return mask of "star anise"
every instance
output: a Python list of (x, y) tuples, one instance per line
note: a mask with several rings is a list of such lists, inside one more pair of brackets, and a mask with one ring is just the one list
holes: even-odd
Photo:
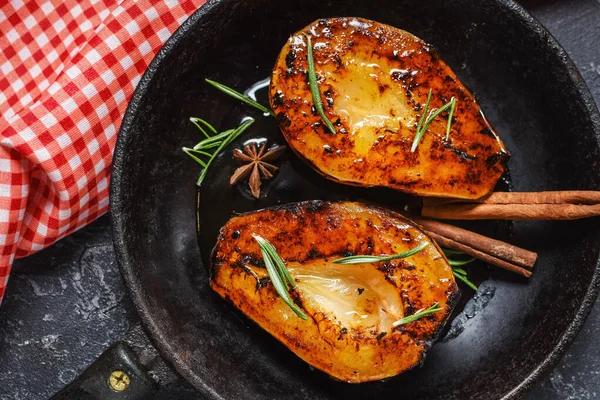
[(237, 160), (245, 164), (236, 169), (230, 179), (230, 185), (237, 184), (249, 176), (248, 182), (252, 195), (258, 199), (260, 195), (261, 181), (271, 179), (279, 168), (270, 163), (280, 157), (286, 149), (286, 146), (275, 145), (266, 152), (267, 146), (265, 142), (257, 148), (256, 142), (251, 144), (244, 146), (243, 150), (237, 149), (233, 149), (233, 157)]

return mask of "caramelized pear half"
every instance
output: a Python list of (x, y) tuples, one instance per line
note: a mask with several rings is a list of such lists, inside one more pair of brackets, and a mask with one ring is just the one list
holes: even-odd
[[(249, 213), (234, 217), (222, 228), (212, 256), (210, 284), (213, 289), (309, 364), (340, 380), (354, 383), (378, 380), (393, 376), (420, 364), (451, 312), (458, 289), (452, 271), (440, 249), (428, 236), (399, 214), (380, 208), (359, 203), (308, 201)], [(290, 289), (291, 298), (309, 318), (304, 321), (278, 296), (265, 269), (260, 250), (252, 235), (262, 236), (274, 245), (296, 283), (295, 289)], [(411, 257), (385, 262), (351, 265), (332, 263), (336, 259), (350, 255), (391, 255), (407, 251), (424, 243), (428, 246)], [(430, 307), (437, 302), (442, 310), (407, 324), (394, 324), (402, 318)]]
[[(474, 97), (432, 47), (412, 34), (385, 24), (358, 18), (329, 18), (319, 20), (294, 33), (283, 46), (272, 73), (270, 88), (270, 101), (283, 133), (291, 148), (321, 174), (334, 181), (357, 186), (383, 186), (422, 196), (448, 197), (474, 199), (489, 194), (504, 171), (509, 155), (496, 131), (488, 123)], [(307, 34), (311, 37), (319, 92), (325, 114), (335, 127), (336, 133), (331, 134), (316, 111), (307, 76)], [(424, 111), (430, 88), (433, 94), (425, 118), (455, 98), (456, 103), (449, 135), (446, 139), (448, 110), (433, 118), (415, 151), (411, 151), (419, 121)]]

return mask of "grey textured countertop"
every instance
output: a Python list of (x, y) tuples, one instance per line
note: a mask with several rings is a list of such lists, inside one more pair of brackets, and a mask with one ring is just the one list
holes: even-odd
[[(4, 302), (0, 308), (0, 400), (45, 399), (79, 374), (104, 350), (113, 342), (122, 338), (132, 330), (139, 330), (139, 321), (134, 309), (126, 294), (116, 263), (110, 232), (109, 219), (105, 216), (82, 230), (39, 253), (15, 264)], [(552, 1), (523, 1), (524, 5), (541, 21), (566, 49), (577, 65), (598, 103), (600, 103), (600, 0), (556, 0)], [(563, 359), (553, 372), (531, 391), (527, 398), (547, 400), (566, 399), (588, 400), (600, 398), (600, 348), (597, 344), (597, 338), (600, 334), (600, 303), (597, 303), (583, 329)], [(182, 381), (176, 381), (161, 389), (157, 399), (195, 399), (199, 396)], [(145, 347), (143, 339), (134, 346)]]

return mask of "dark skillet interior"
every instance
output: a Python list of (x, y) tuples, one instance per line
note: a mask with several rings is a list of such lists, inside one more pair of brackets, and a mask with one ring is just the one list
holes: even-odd
[(227, 181), (236, 165), (231, 158), (231, 148), (214, 164), (201, 191), (199, 250), (196, 232), (196, 179), (200, 168), (179, 150), (201, 138), (187, 118), (198, 115), (224, 129), (236, 126), (243, 116), (252, 115), (258, 121), (235, 146), (250, 138), (267, 137), (271, 143), (285, 144), (273, 121), (215, 91), (202, 81), (206, 76), (243, 90), (268, 75), (282, 44), (291, 33), (321, 16), (361, 16), (408, 30), (435, 46), (446, 61), (475, 93), (493, 126), (497, 129), (513, 155), (509, 165), (513, 190), (600, 189), (600, 125), (597, 110), (573, 65), (543, 29), (511, 1), (416, 1), (393, 0), (347, 1), (309, 1), (225, 0), (210, 2), (182, 26), (157, 57), (139, 85), (122, 126), (114, 162), (111, 204), (117, 253), (131, 295), (157, 347), (179, 372), (209, 398), (248, 399), (394, 398), (449, 399), (513, 397), (529, 386), (534, 378), (553, 364), (581, 325), (597, 292), (600, 233), (597, 219), (572, 222), (516, 222), (510, 230), (484, 223), (479, 227), (541, 254), (533, 278), (529, 283), (492, 269), (485, 272), (489, 303), (473, 317), (477, 304), (471, 303), (462, 318), (463, 333), (432, 348), (423, 367), (384, 382), (356, 385), (339, 383), (310, 368), (273, 339), (237, 313), (209, 289), (207, 272), (203, 266), (216, 239), (216, 231), (234, 213), (303, 199), (339, 199), (368, 200), (401, 207), (411, 198), (388, 190), (346, 188), (319, 177), (288, 151), (283, 160), (280, 173), (266, 186), (261, 201), (252, 200), (245, 185), (230, 187)]

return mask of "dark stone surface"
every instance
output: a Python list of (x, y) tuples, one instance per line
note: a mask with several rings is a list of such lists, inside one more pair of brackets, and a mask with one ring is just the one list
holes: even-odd
[[(105, 349), (112, 343), (127, 336), (130, 343), (150, 362), (156, 355), (139, 332), (138, 319), (125, 292), (114, 257), (108, 218), (103, 217), (94, 223), (46, 250), (16, 263), (8, 287), (6, 297), (0, 309), (0, 400), (44, 399), (62, 387), (82, 371)], [(574, 60), (592, 91), (596, 101), (600, 103), (600, 3), (596, 0), (559, 0), (555, 1), (528, 1), (524, 3), (561, 43)], [(597, 337), (600, 333), (600, 307), (597, 303), (581, 333), (557, 368), (529, 394), (529, 399), (600, 399), (600, 349), (597, 345)], [(173, 382), (160, 391), (159, 399), (193, 399), (198, 397), (188, 386), (180, 382)], [(168, 382), (171, 378), (169, 371), (163, 367), (159, 379)]]

